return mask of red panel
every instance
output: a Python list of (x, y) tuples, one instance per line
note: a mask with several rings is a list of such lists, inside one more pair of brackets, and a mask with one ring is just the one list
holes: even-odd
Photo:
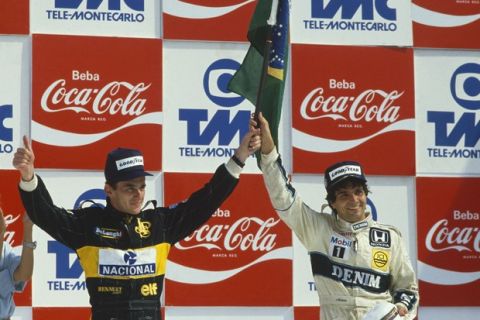
[[(169, 14), (167, 13), (163, 14), (164, 37), (166, 39), (202, 40), (221, 41), (247, 41), (247, 32), (251, 17), (255, 7), (256, 3), (250, 3), (235, 9), (226, 9), (227, 7), (245, 3), (245, 0), (183, 0), (182, 2), (187, 6), (201, 6), (196, 9), (192, 7), (191, 15), (185, 10), (179, 10), (178, 15)], [(192, 14), (204, 13), (210, 17), (197, 17)], [(225, 9), (224, 13), (220, 13), (221, 9)]]
[(55, 308), (35, 307), (32, 311), (32, 320), (46, 320), (59, 319), (80, 320), (86, 320), (90, 319), (91, 313), (89, 308)]
[[(413, 26), (414, 46), (417, 47), (476, 49), (480, 48), (479, 33), (480, 35), (480, 19), (478, 16), (480, 13), (480, 2), (476, 1), (469, 1), (447, 0), (438, 1), (424, 0), (413, 0), (413, 4), (437, 14), (447, 15), (457, 20), (453, 25), (445, 26), (429, 25), (429, 21), (414, 21)], [(439, 18), (443, 23), (447, 22), (449, 18), (443, 17)], [(477, 15), (476, 19), (470, 19), (469, 16), (474, 16)]]
[[(194, 283), (186, 281), (172, 281), (167, 268), (165, 294), (166, 306), (290, 306), (292, 302), (292, 285), (291, 232), (279, 219), (270, 204), (261, 175), (241, 175), (239, 184), (232, 194), (209, 221), (186, 239), (179, 243), (180, 247), (173, 247), (168, 260), (195, 270), (199, 274)], [(210, 178), (210, 174), (173, 174), (165, 173), (165, 200), (167, 204), (179, 201), (189, 196), (192, 191), (201, 186)], [(218, 273), (209, 274), (212, 270)]]
[(29, 0), (2, 0), (0, 3), (0, 34), (29, 34)]
[[(357, 160), (363, 164), (368, 174), (392, 175), (415, 175), (413, 71), (413, 51), (409, 49), (399, 49), (379, 47), (361, 47), (292, 45), (292, 117), (293, 135), (292, 139), (293, 151), (293, 171), (299, 173), (321, 173), (326, 167), (335, 162), (348, 159)], [(300, 134), (311, 138), (299, 138)], [(302, 145), (299, 141), (309, 141)]]
[(320, 319), (320, 308), (318, 307), (294, 307), (294, 319), (297, 320), (316, 320)]
[(480, 230), (479, 226), (480, 216), (480, 204), (476, 195), (480, 194), (480, 178), (417, 178), (417, 221), (418, 243), (418, 258), (423, 266), (419, 270), (419, 280), (429, 277), (428, 281), (420, 281), (420, 290), (421, 302), (423, 306), (480, 306), (480, 302), (478, 298), (480, 294), (480, 280), (478, 276), (478, 269), (480, 257)]
[(161, 98), (161, 80), (162, 40), (151, 39), (33, 35), (33, 62), (32, 131), (33, 147), (36, 153), (36, 166), (42, 168), (93, 169), (103, 169), (106, 155), (111, 149), (118, 147), (127, 147), (140, 149), (144, 153), (147, 170), (161, 170), (161, 120), (151, 119), (153, 114), (158, 114), (162, 111)]

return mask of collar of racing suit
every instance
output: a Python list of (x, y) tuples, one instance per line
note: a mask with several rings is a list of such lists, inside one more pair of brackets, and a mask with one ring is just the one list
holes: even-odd
[[(107, 197), (106, 201), (107, 205), (106, 208), (110, 214), (111, 214), (115, 217), (117, 217), (123, 221), (124, 223), (129, 224), (135, 216), (118, 210), (112, 206), (112, 205), (109, 198)], [(140, 212), (138, 216), (140, 216), (142, 212)]]
[(355, 234), (360, 232), (364, 229), (370, 227), (375, 223), (373, 219), (372, 220), (372, 216), (368, 211), (367, 213), (367, 217), (364, 219), (360, 221), (353, 223), (348, 222), (342, 219), (337, 215), (336, 216), (336, 220), (335, 224), (337, 230), (345, 234), (350, 233)]

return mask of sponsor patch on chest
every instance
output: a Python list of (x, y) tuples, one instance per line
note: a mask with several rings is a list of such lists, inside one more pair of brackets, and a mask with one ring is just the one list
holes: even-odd
[(122, 236), (122, 231), (120, 230), (106, 228), (96, 227), (95, 231), (95, 235), (96, 234), (101, 237), (111, 239), (120, 239)]
[(115, 277), (138, 277), (152, 275), (156, 274), (156, 252), (154, 248), (150, 248), (139, 250), (122, 250), (107, 248), (99, 249), (99, 259), (98, 272), (100, 276)]
[(353, 244), (353, 240), (350, 239), (337, 234), (332, 234), (330, 239), (329, 246), (329, 254), (330, 256), (342, 259), (349, 259), (351, 250), (352, 250)]
[(389, 251), (381, 249), (373, 249), (372, 252), (371, 268), (375, 270), (378, 270), (383, 272), (387, 272), (389, 268), (390, 260), (391, 255)]

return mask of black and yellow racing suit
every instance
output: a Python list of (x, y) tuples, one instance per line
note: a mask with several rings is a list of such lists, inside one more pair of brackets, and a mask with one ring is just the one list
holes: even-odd
[(93, 320), (136, 319), (151, 320), (160, 319), (160, 298), (162, 291), (167, 259), (171, 246), (190, 234), (198, 227), (205, 223), (226, 198), (231, 194), (238, 181), (239, 167), (230, 161), (225, 165), (219, 166), (209, 182), (202, 188), (193, 193), (187, 200), (170, 207), (159, 207), (143, 210), (139, 215), (130, 215), (115, 210), (108, 201), (105, 208), (92, 206), (80, 209), (68, 210), (55, 206), (41, 178), (37, 174), (31, 182), (20, 182), (20, 193), (25, 208), (32, 221), (51, 236), (76, 252), (85, 273), (87, 288), (89, 293)]

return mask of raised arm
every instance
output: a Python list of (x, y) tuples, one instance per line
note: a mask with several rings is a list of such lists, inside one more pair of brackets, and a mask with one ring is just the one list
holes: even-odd
[(33, 255), (33, 251), (36, 245), (32, 240), (32, 234), (33, 224), (27, 214), (24, 214), (23, 221), (24, 228), (23, 245), (21, 258), (20, 263), (16, 269), (14, 273), (14, 278), (15, 282), (22, 281), (28, 281), (32, 277), (34, 260)]
[(14, 155), (13, 161), (13, 165), (20, 173), (23, 181), (31, 181), (34, 177), (34, 164), (35, 156), (32, 149), (30, 141), (27, 136), (23, 136), (23, 147), (18, 147)]
[(232, 157), (225, 165), (229, 173), (234, 177), (238, 179), (244, 165), (247, 159), (261, 147), (260, 129), (255, 127), (255, 121), (251, 118), (249, 125), (249, 131), (243, 136), (239, 146), (235, 151)]
[(239, 146), (234, 153), (238, 160), (239, 160), (243, 163), (254, 153), (260, 148), (261, 142), (260, 133), (260, 129), (255, 128), (255, 122), (252, 118), (250, 121), (249, 130), (244, 136)]
[(267, 120), (264, 118), (262, 113), (259, 113), (259, 124), (261, 131), (261, 153), (265, 155), (269, 154), (274, 150), (275, 146)]

